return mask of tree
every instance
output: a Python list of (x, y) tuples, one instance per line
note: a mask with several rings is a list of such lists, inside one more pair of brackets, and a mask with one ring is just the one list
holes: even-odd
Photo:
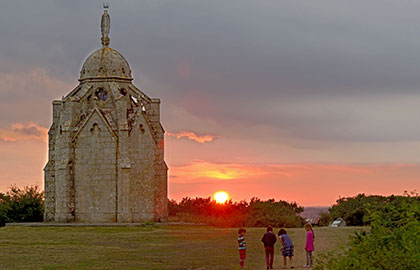
[(319, 215), (319, 221), (318, 225), (321, 226), (328, 226), (333, 220), (331, 214), (328, 212), (321, 212)]
[(340, 217), (343, 218), (347, 225), (354, 226), (362, 226), (368, 224), (364, 221), (364, 217), (366, 213), (366, 209), (368, 205), (376, 203), (384, 202), (387, 198), (383, 196), (375, 195), (366, 196), (365, 194), (360, 194), (354, 197), (347, 197), (339, 198), (336, 202), (329, 210), (332, 220)]
[(175, 200), (170, 200), (168, 206), (170, 219), (174, 221), (192, 222), (199, 223), (206, 223), (212, 225), (226, 227), (250, 226), (255, 227), (266, 226), (270, 224), (277, 227), (301, 227), (303, 220), (298, 214), (302, 212), (303, 208), (294, 203), (290, 203), (283, 201), (276, 202), (273, 198), (264, 202), (257, 198), (252, 198), (249, 204), (245, 201), (236, 202), (228, 201), (222, 204), (217, 203), (210, 198), (197, 198), (193, 199), (188, 197), (183, 199), (178, 204)]
[(11, 186), (9, 191), (5, 193), (0, 193), (0, 226), (4, 226), (8, 222), (43, 222), (44, 203), (43, 199), (44, 197), (44, 193), (40, 191), (38, 186), (36, 185), (34, 186), (26, 186), (22, 189), (15, 186)]
[(419, 195), (411, 196), (407, 194), (404, 196), (390, 196), (384, 201), (379, 201), (367, 206), (365, 219), (370, 222), (371, 228), (370, 232), (361, 232), (352, 237), (347, 249), (343, 254), (337, 253), (333, 253), (320, 260), (316, 269), (345, 270), (379, 269), (390, 270), (420, 269), (420, 199)]
[(299, 207), (296, 203), (289, 203), (281, 200), (277, 202), (273, 199), (270, 199), (266, 201), (262, 201), (257, 198), (252, 198), (249, 204), (248, 213), (246, 217), (245, 222), (247, 226), (256, 227), (263, 227), (269, 225), (269, 224), (275, 227), (300, 227), (303, 223), (303, 219), (297, 214), (303, 212), (303, 207)]

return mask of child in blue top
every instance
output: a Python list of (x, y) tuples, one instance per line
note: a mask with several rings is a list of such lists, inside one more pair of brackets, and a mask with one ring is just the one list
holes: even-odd
[(282, 252), (284, 267), (285, 269), (287, 266), (287, 257), (289, 257), (290, 263), (292, 269), (294, 268), (293, 263), (293, 258), (294, 246), (292, 241), (288, 235), (287, 236), (287, 231), (283, 228), (281, 229), (280, 229), (278, 233), (279, 239), (283, 246), (282, 249), (281, 247)]

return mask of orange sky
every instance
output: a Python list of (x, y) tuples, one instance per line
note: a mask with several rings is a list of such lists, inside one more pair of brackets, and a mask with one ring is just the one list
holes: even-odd
[[(218, 162), (198, 159), (194, 159), (182, 164), (169, 164), (169, 198), (179, 200), (186, 196), (193, 197), (208, 197), (220, 190), (226, 191), (234, 201), (247, 200), (255, 196), (264, 199), (274, 198), (278, 200), (295, 201), (300, 205), (309, 206), (321, 206), (332, 205), (339, 196), (353, 196), (359, 193), (376, 194), (401, 194), (405, 191), (413, 191), (419, 188), (420, 164), (413, 164), (386, 163), (365, 165), (360, 164), (304, 163), (256, 163)], [(15, 125), (8, 131), (0, 130), (0, 189), (4, 191), (12, 184), (20, 186), (36, 184), (42, 187), (43, 183), (43, 176), (42, 169), (46, 161), (47, 145), (44, 139), (45, 134), (40, 133), (38, 137), (32, 134), (26, 136), (18, 131), (25, 126), (21, 125)], [(189, 152), (200, 151), (201, 144), (194, 141), (195, 136), (191, 139), (184, 138), (184, 143), (191, 144)], [(168, 152), (177, 147), (179, 140), (166, 135)], [(26, 127), (33, 128), (35, 124), (28, 124)], [(35, 130), (46, 131), (41, 126)]]
[(412, 191), (417, 189), (419, 185), (420, 165), (416, 164), (383, 164), (361, 165), (317, 164), (313, 163), (309, 164), (225, 164), (213, 163), (197, 160), (183, 166), (173, 166), (170, 171), (171, 178), (170, 187), (171, 198), (179, 199), (185, 196), (195, 196), (204, 197), (219, 190), (226, 190), (234, 200), (248, 199), (254, 196), (264, 199), (274, 198), (289, 201), (295, 201), (302, 205), (311, 206), (318, 206), (331, 205), (341, 196), (353, 196), (359, 193), (391, 195), (389, 194), (402, 194), (405, 190)]

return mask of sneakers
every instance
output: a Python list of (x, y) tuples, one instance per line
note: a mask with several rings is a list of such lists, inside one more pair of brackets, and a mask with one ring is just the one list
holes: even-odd
[(312, 265), (305, 265), (302, 267), (307, 268), (312, 268)]

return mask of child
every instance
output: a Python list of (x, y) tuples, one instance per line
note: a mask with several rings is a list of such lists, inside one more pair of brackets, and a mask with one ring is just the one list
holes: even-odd
[(284, 267), (285, 269), (287, 266), (287, 257), (289, 257), (290, 263), (292, 269), (294, 268), (293, 263), (293, 258), (294, 246), (292, 241), (288, 235), (287, 236), (287, 231), (283, 228), (279, 230), (278, 234), (280, 241), (281, 242), (283, 246), (281, 250), (282, 250), (282, 252)]
[(312, 257), (312, 253), (314, 250), (314, 238), (315, 238), (312, 226), (310, 226), (312, 225), (308, 223), (304, 225), (304, 227), (307, 232), (306, 243), (305, 247), (306, 253), (306, 265), (303, 266), (305, 267), (312, 267), (313, 265)]
[(239, 247), (240, 265), (241, 268), (245, 268), (244, 267), (246, 256), (246, 242), (244, 237), (246, 232), (246, 229), (241, 227), (238, 231), (239, 236), (238, 239)]
[(262, 241), (264, 244), (266, 259), (267, 270), (268, 269), (273, 269), (274, 253), (274, 245), (277, 239), (273, 232), (273, 228), (269, 225), (267, 228), (267, 231), (264, 235), (262, 239)]

